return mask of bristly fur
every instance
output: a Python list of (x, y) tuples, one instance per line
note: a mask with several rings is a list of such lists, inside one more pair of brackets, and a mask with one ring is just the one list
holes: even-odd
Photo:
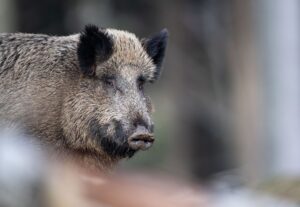
[(66, 36), (51, 36), (39, 34), (8, 33), (0, 34), (0, 120), (9, 123), (18, 123), (30, 135), (41, 141), (41, 147), (45, 146), (54, 157), (78, 160), (84, 167), (104, 170), (111, 168), (121, 159), (133, 156), (135, 152), (139, 150), (132, 146), (130, 139), (140, 127), (144, 127), (148, 134), (153, 134), (152, 105), (148, 96), (144, 93), (143, 84), (154, 81), (160, 73), (160, 69), (165, 51), (168, 33), (164, 30), (148, 39), (145, 39), (144, 44), (133, 34), (129, 32), (115, 29), (103, 29), (92, 25), (85, 27), (82, 33)]
[(97, 64), (98, 64), (105, 61), (109, 59), (113, 52), (113, 42), (111, 38), (109, 37), (105, 31), (103, 31), (96, 26), (94, 25), (87, 25), (84, 30), (81, 34), (79, 40), (77, 53), (80, 66), (81, 69), (84, 75), (93, 76), (95, 73), (96, 68)]
[(167, 41), (169, 34), (167, 29), (164, 29), (159, 32), (159, 33), (152, 36), (150, 38), (144, 39), (142, 41), (143, 46), (150, 57), (152, 58), (153, 62), (156, 66), (156, 70), (154, 76), (154, 80), (158, 78), (161, 72), (161, 68), (165, 54), (166, 47), (167, 45)]

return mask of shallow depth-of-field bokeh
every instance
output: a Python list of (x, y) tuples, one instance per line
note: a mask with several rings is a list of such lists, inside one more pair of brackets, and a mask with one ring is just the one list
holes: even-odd
[(246, 184), (280, 192), (283, 185), (273, 183), (285, 183), (286, 178), (297, 178), (300, 174), (300, 57), (300, 6), (297, 0), (282, 1), (278, 0), (249, 1), (225, 0), (171, 0), (133, 0), (129, 1), (119, 0), (43, 0), (0, 0), (0, 32), (44, 33), (54, 35), (66, 35), (80, 32), (86, 24), (94, 24), (104, 27), (123, 29), (134, 33), (141, 37), (146, 37), (165, 28), (169, 29), (170, 36), (162, 76), (156, 84), (146, 86), (147, 91), (151, 96), (156, 109), (154, 114), (156, 142), (149, 151), (139, 153), (131, 159), (123, 161), (119, 167), (120, 171), (129, 170), (158, 171), (201, 183), (213, 183), (223, 179), (233, 185)]

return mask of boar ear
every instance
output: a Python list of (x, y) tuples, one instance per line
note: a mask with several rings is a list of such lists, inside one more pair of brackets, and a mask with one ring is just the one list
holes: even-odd
[(93, 76), (95, 75), (96, 68), (97, 64), (99, 64), (109, 59), (112, 54), (113, 50), (113, 41), (104, 30), (100, 29), (94, 25), (87, 25), (84, 30), (80, 35), (77, 51), (80, 69), (84, 75)]
[(142, 44), (150, 58), (152, 58), (153, 62), (156, 66), (156, 70), (154, 74), (154, 79), (158, 78), (158, 77), (160, 74), (160, 72), (164, 57), (167, 44), (167, 42), (169, 34), (167, 29), (164, 29), (159, 32), (159, 33), (154, 35), (149, 38), (146, 38), (141, 40)]

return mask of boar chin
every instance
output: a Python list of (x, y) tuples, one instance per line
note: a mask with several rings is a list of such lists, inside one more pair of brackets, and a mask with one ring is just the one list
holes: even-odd
[(120, 123), (115, 121), (114, 120), (115, 130), (116, 131), (113, 136), (108, 133), (109, 124), (100, 125), (98, 121), (95, 119), (90, 122), (89, 129), (90, 127), (91, 138), (96, 140), (96, 141), (102, 150), (110, 156), (115, 158), (118, 157), (132, 157), (135, 153), (137, 150), (131, 148), (127, 142), (127, 136), (123, 131)]
[(110, 138), (106, 137), (102, 137), (101, 139), (100, 137), (100, 143), (101, 149), (109, 155), (113, 157), (119, 157), (123, 158), (125, 157), (129, 157), (129, 158), (133, 156), (137, 150), (133, 149), (129, 146), (127, 142), (122, 144), (119, 143), (113, 140), (116, 139), (112, 137)]

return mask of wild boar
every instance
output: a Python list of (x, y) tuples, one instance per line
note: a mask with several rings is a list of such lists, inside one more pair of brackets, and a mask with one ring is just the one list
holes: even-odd
[(133, 34), (126, 31), (100, 28), (94, 25), (87, 25), (81, 33), (68, 36), (51, 36), (39, 34), (9, 33), (0, 33), (0, 120), (7, 122), (11, 122), (19, 124), (31, 135), (35, 137), (53, 154), (63, 157), (73, 158), (93, 168), (104, 169), (110, 168), (120, 159), (133, 156), (136, 151), (148, 149), (154, 143), (151, 100), (144, 93), (144, 85), (148, 82), (153, 82), (159, 77), (167, 45), (168, 31), (165, 29), (149, 38), (139, 39)]

